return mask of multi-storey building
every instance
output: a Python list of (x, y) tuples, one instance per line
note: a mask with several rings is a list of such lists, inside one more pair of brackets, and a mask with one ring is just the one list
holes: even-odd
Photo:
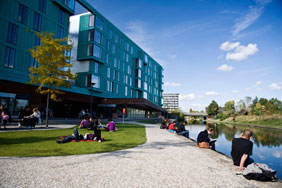
[(51, 105), (55, 116), (76, 116), (81, 108), (89, 108), (90, 96), (93, 96), (93, 111), (98, 115), (103, 115), (103, 117), (120, 117), (122, 114), (122, 109), (126, 108), (126, 117), (148, 117), (162, 111), (162, 68), (159, 64), (137, 45), (102, 15), (84, 0), (77, 0), (81, 5), (88, 9), (91, 13), (72, 16), (74, 13), (75, 0), (14, 0), (4, 1), (0, 0), (0, 22), (2, 26), (0, 40), (0, 102), (9, 110), (12, 115), (16, 115), (23, 107), (27, 105), (40, 107), (44, 110), (46, 98), (40, 95), (35, 92), (36, 87), (32, 85), (27, 84), (29, 80), (29, 73), (28, 68), (32, 66), (38, 66), (36, 60), (32, 58), (28, 50), (41, 43), (35, 35), (35, 32), (47, 31), (55, 34), (56, 38), (70, 37), (74, 44), (71, 54), (72, 72), (78, 74), (77, 78), (72, 84), (72, 88), (59, 88), (67, 93), (61, 96), (62, 102), (52, 102)]
[(175, 93), (164, 93), (163, 96), (163, 108), (167, 110), (169, 112), (173, 112), (171, 111), (175, 110), (179, 108), (179, 94)]

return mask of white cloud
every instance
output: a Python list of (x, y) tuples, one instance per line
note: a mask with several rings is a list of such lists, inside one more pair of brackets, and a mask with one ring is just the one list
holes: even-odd
[(209, 91), (204, 94), (207, 96), (219, 96), (219, 93), (218, 93), (214, 91)]
[(251, 6), (250, 5), (249, 10), (246, 15), (245, 15), (236, 21), (235, 26), (234, 24), (232, 34), (235, 35), (236, 35), (242, 31), (246, 29), (251, 25), (260, 17), (263, 12), (264, 8), (267, 4), (271, 2), (271, 0), (256, 0), (256, 4), (255, 6)]
[(260, 86), (262, 83), (262, 81), (257, 81), (256, 84), (256, 86)]
[(236, 42), (234, 43), (227, 41), (223, 43), (222, 43), (220, 47), (221, 50), (224, 51), (228, 51), (232, 50), (236, 48), (240, 45), (240, 42)]
[(220, 55), (216, 57), (218, 58), (216, 59), (223, 59), (224, 55)]
[(183, 95), (179, 95), (179, 98), (181, 101), (194, 100), (196, 97), (194, 93), (190, 93), (190, 94)]
[(169, 53), (168, 58), (173, 60), (174, 58), (175, 60), (176, 56), (175, 54), (170, 54)]
[(170, 82), (166, 82), (165, 81), (164, 86), (171, 87), (179, 87), (182, 85), (180, 83)]
[(223, 64), (225, 65), (221, 65), (221, 66), (217, 68), (217, 70), (224, 71), (232, 71), (234, 68), (231, 66), (226, 65), (228, 64)]
[(232, 90), (232, 93), (235, 94), (239, 93), (239, 91), (237, 90)]
[(226, 60), (231, 60), (240, 61), (246, 59), (248, 56), (253, 55), (258, 52), (257, 44), (251, 44), (251, 43), (246, 46), (240, 45), (240, 42), (236, 42), (234, 43), (227, 41), (223, 43), (222, 43), (219, 48), (223, 51), (229, 52), (226, 55)]
[(240, 61), (246, 59), (248, 56), (253, 55), (257, 52), (258, 52), (258, 49), (256, 44), (248, 44), (248, 46), (240, 46), (236, 48), (233, 52), (229, 53), (226, 54), (226, 58), (227, 60), (231, 60)]
[(269, 85), (269, 88), (273, 90), (282, 90), (282, 82), (277, 82), (279, 83), (273, 83)]

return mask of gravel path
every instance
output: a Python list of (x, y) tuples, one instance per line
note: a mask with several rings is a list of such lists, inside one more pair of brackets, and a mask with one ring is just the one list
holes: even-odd
[(26, 157), (22, 158), (10, 157), (4, 157), (0, 158), (0, 187), (23, 188), (28, 187), (32, 188), (47, 187), (59, 187), (76, 188), (85, 187), (112, 188), (117, 187), (124, 188), (145, 187), (143, 188), (160, 187), (179, 187), (183, 188), (187, 187), (225, 187), (282, 187), (282, 183), (264, 183), (253, 181), (249, 181), (240, 175), (236, 175), (236, 169), (229, 158), (210, 150), (200, 149), (195, 146), (195, 143), (183, 137), (172, 134), (153, 125), (146, 125), (147, 141), (145, 144), (134, 148), (113, 152), (97, 154), (82, 155), (59, 157)]

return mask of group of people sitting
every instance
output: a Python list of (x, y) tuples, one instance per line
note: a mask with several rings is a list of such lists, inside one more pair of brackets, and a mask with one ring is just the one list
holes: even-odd
[[(232, 141), (231, 155), (233, 160), (233, 164), (237, 166), (239, 166), (239, 170), (244, 170), (246, 166), (254, 162), (252, 158), (249, 156), (253, 154), (252, 153), (253, 144), (250, 140), (252, 136), (252, 131), (247, 129), (242, 132), (242, 133), (240, 138), (234, 138)], [(216, 139), (212, 139), (211, 136), (212, 135), (214, 131), (212, 127), (208, 127), (208, 128), (200, 132), (197, 137), (197, 144), (199, 148), (208, 148), (214, 150), (215, 150), (215, 145)], [(188, 124), (185, 120), (183, 124), (177, 124), (176, 121), (170, 122), (170, 120), (163, 120), (163, 121), (160, 127), (162, 129), (167, 129), (171, 132), (179, 134), (177, 135), (182, 135), (188, 138), (189, 138), (189, 131), (184, 128)]]
[(88, 116), (85, 116), (81, 122), (79, 128), (94, 129), (92, 128), (96, 125), (99, 128), (101, 128), (107, 131), (112, 132), (116, 131), (118, 130), (115, 125), (115, 122), (111, 119), (112, 118), (108, 119), (108, 124), (107, 122), (106, 126), (102, 125), (101, 123), (101, 119), (96, 119), (98, 120), (94, 121), (94, 118), (90, 117), (89, 119)]
[(189, 131), (185, 129), (186, 124), (187, 126), (187, 121), (183, 121), (185, 122), (182, 124), (176, 124), (176, 121), (171, 122), (169, 119), (164, 119), (162, 123), (161, 124), (160, 129), (166, 129), (170, 131), (168, 132), (177, 133), (175, 134), (186, 136), (184, 137), (189, 138)]
[(20, 120), (18, 124), (19, 128), (23, 126), (25, 126), (29, 128), (35, 128), (35, 125), (40, 123), (41, 121), (41, 114), (39, 110), (37, 109), (39, 108), (34, 108), (33, 107), (32, 112), (31, 114), (30, 109), (31, 108), (27, 107), (22, 111), (20, 112), (19, 117)]

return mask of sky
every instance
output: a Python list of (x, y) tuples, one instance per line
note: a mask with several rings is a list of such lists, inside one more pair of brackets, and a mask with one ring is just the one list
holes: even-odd
[[(282, 100), (282, 0), (191, 0), (187, 1), (181, 0), (140, 0), (136, 1), (130, 0), (86, 0), (96, 9), (144, 50), (164, 67), (164, 93), (180, 93), (180, 108), (185, 112), (191, 108), (199, 111), (204, 110), (214, 99), (220, 106), (224, 106), (225, 102), (232, 100), (238, 101), (246, 97), (275, 98)], [(84, 12), (80, 6), (76, 4), (76, 13)]]

